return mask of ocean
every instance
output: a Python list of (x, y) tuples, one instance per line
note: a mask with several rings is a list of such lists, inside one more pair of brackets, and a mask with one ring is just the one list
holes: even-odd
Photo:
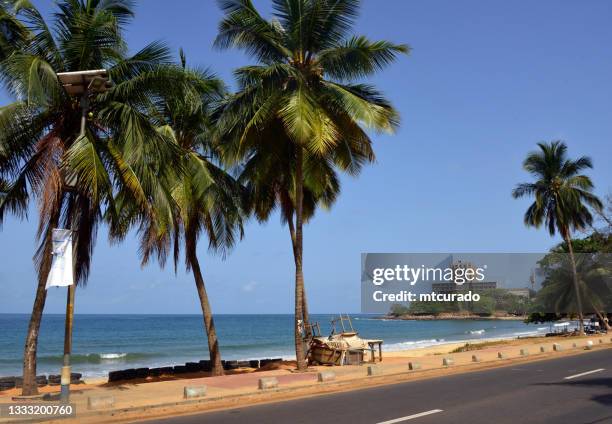
[[(105, 376), (109, 371), (128, 368), (176, 365), (208, 358), (202, 317), (198, 315), (75, 315), (73, 342), (73, 372), (79, 372), (88, 377)], [(475, 339), (508, 338), (546, 333), (548, 326), (526, 324), (520, 321), (488, 320), (460, 320), (406, 321), (378, 319), (371, 315), (351, 315), (355, 329), (362, 337), (384, 339), (383, 351), (401, 350)], [(293, 354), (293, 315), (221, 315), (214, 317), (223, 359), (291, 358)], [(29, 318), (28, 314), (0, 314), (0, 376), (21, 375), (23, 347)], [(38, 374), (59, 374), (62, 360), (64, 329), (64, 315), (45, 314), (40, 331), (38, 354)], [(332, 315), (312, 315), (312, 320), (320, 322), (323, 335), (329, 334)]]

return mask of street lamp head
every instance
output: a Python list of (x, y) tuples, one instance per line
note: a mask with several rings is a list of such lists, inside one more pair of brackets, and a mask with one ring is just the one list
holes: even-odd
[(100, 93), (105, 91), (112, 86), (106, 69), (100, 69), (98, 70), (92, 70), (58, 73), (57, 75), (58, 79), (68, 94), (72, 96), (79, 96), (84, 94), (87, 92), (93, 92)]
[(89, 82), (88, 89), (89, 90), (96, 92), (101, 92), (106, 91), (106, 87), (110, 87), (110, 82), (106, 77), (96, 76)]

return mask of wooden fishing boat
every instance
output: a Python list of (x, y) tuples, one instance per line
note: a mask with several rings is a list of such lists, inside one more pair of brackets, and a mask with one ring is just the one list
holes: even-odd
[[(367, 357), (368, 352), (370, 355), (370, 362), (376, 362), (376, 352), (378, 349), (378, 361), (382, 361), (382, 346), (383, 340), (375, 339), (364, 339), (360, 337), (353, 327), (350, 317), (341, 315), (331, 321), (332, 326), (332, 330), (330, 335), (326, 337), (320, 335), (320, 327), (317, 322), (309, 326), (311, 335), (308, 340), (309, 345), (308, 358), (310, 364), (321, 364), (342, 366), (343, 365), (355, 365), (363, 363)], [(340, 323), (341, 331), (337, 331), (336, 325)]]

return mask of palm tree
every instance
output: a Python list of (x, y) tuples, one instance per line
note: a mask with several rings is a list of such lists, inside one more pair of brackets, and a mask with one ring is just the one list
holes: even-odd
[(250, 0), (227, 0), (219, 2), (224, 14), (215, 43), (220, 48), (238, 47), (249, 53), (258, 63), (235, 71), (240, 89), (225, 103), (219, 126), (226, 129), (226, 138), (235, 145), (236, 156), (246, 161), (268, 144), (290, 144), (289, 156), (269, 157), (270, 166), (281, 168), (285, 164), (291, 164), (291, 172), (284, 175), (292, 180), (289, 184), (294, 211), (288, 225), (294, 229), (292, 236), (295, 265), (295, 340), (297, 367), (300, 371), (306, 368), (301, 329), (303, 318), (303, 234), (305, 185), (311, 176), (307, 163), (317, 168), (317, 163), (350, 171), (354, 166), (350, 153), (338, 158), (337, 151), (350, 152), (372, 143), (364, 128), (392, 132), (398, 124), (398, 114), (384, 97), (370, 85), (354, 83), (356, 79), (366, 78), (395, 60), (398, 53), (406, 53), (409, 47), (384, 41), (373, 42), (362, 36), (348, 37), (359, 8), (358, 0), (273, 0), (274, 20), (264, 20)]
[[(31, 199), (35, 199), (39, 210), (38, 238), (40, 242), (34, 258), (38, 276), (38, 285), (25, 343), (23, 373), (23, 395), (36, 394), (36, 355), (39, 329), (46, 297), (45, 284), (51, 264), (51, 236), (53, 228), (67, 228), (74, 231), (74, 273), (77, 284), (84, 285), (87, 280), (97, 231), (106, 216), (110, 225), (116, 225), (117, 212), (113, 195), (120, 193), (144, 211), (148, 210), (149, 196), (158, 186), (157, 182), (175, 158), (178, 149), (158, 134), (146, 113), (154, 107), (157, 94), (190, 85), (178, 68), (169, 65), (170, 56), (166, 47), (159, 42), (151, 43), (130, 58), (123, 36), (123, 29), (133, 15), (130, 0), (67, 0), (59, 2), (52, 26), (47, 23), (39, 12), (26, 1), (17, 2), (16, 16), (29, 31), (29, 35), (0, 65), (1, 79), (16, 101), (0, 109), (0, 178), (5, 180), (6, 186), (0, 202), (0, 224), (7, 212), (23, 217), (27, 213)], [(88, 99), (89, 107), (83, 135), (79, 137), (81, 118), (79, 100), (69, 96), (57, 79), (58, 72), (106, 68), (115, 86), (104, 94), (91, 94)]]
[[(155, 197), (154, 208), (157, 212), (153, 220), (145, 219), (141, 240), (143, 263), (147, 262), (152, 254), (156, 254), (162, 266), (172, 243), (175, 269), (178, 261), (181, 244), (184, 248), (187, 270), (193, 273), (203, 315), (204, 326), (207, 337), (212, 375), (223, 375), (223, 369), (220, 350), (210, 304), (197, 254), (198, 241), (203, 231), (207, 236), (209, 248), (214, 251), (219, 251), (224, 255), (244, 233), (242, 228), (244, 193), (238, 182), (216, 164), (217, 152), (212, 143), (212, 106), (220, 101), (226, 93), (223, 83), (207, 71), (187, 68), (185, 57), (181, 51), (182, 66), (192, 82), (191, 90), (197, 90), (197, 99), (189, 99), (189, 95), (164, 97), (160, 102), (162, 109), (161, 113), (152, 113), (160, 134), (181, 148), (181, 172), (175, 173), (164, 182), (165, 190)], [(169, 218), (160, 220), (161, 215)]]
[(593, 218), (588, 207), (600, 210), (602, 205), (599, 199), (592, 193), (593, 185), (589, 177), (581, 173), (584, 169), (592, 168), (592, 163), (590, 158), (584, 156), (574, 160), (567, 158), (567, 146), (558, 140), (550, 143), (538, 143), (540, 150), (529, 154), (523, 164), (523, 168), (535, 178), (536, 182), (518, 184), (511, 194), (515, 198), (520, 198), (526, 196), (535, 196), (535, 201), (529, 207), (524, 216), (525, 225), (538, 228), (544, 223), (552, 237), (558, 231), (567, 244), (571, 261), (577, 313), (580, 323), (580, 334), (584, 333), (582, 301), (572, 243), (572, 230), (582, 230), (593, 222)]

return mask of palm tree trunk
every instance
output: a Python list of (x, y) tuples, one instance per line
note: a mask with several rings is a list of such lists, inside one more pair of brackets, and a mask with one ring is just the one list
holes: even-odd
[(305, 289), (305, 283), (303, 283), (302, 288), (302, 313), (303, 321), (305, 325), (305, 330), (307, 338), (308, 337), (310, 337), (311, 333), (311, 328), (306, 325), (310, 323), (309, 316), (308, 307)]
[(28, 327), (24, 349), (23, 364), (23, 376), (22, 395), (29, 396), (38, 394), (36, 381), (37, 365), (37, 351), (38, 339), (43, 312), (46, 300), (46, 282), (50, 271), (52, 259), (52, 229), (57, 227), (59, 222), (60, 216), (59, 210), (56, 209), (52, 215), (45, 234), (39, 249), (35, 257), (35, 261), (38, 262), (38, 283), (31, 316)]
[(212, 369), (210, 373), (214, 376), (224, 375), (224, 372), (221, 360), (221, 355), (217, 337), (211, 308), (205, 287), (205, 283), (201, 271), (198, 259), (195, 253), (189, 255), (189, 263), (193, 273), (203, 315), (204, 324), (207, 336), (210, 360)]
[(38, 338), (42, 316), (46, 299), (46, 279), (39, 279), (35, 299), (27, 333), (24, 351), (23, 370), (23, 378), (22, 395), (29, 396), (38, 394), (36, 379), (37, 365), (37, 346)]
[(295, 242), (295, 256), (294, 254), (296, 272), (295, 277), (295, 316), (294, 320), (296, 359), (298, 370), (302, 371), (307, 369), (307, 365), (305, 359), (305, 353), (304, 344), (301, 331), (301, 322), (303, 319), (303, 294), (304, 282), (302, 265), (303, 243), (303, 151), (301, 146), (297, 144), (296, 153), (296, 182), (295, 186), (296, 217)]
[[(307, 302), (305, 288), (305, 282), (302, 288), (302, 319), (305, 325), (305, 331), (307, 337), (311, 336), (311, 328), (306, 325), (310, 322)], [(296, 245), (295, 226), (293, 220), (293, 215), (288, 220), (288, 225), (290, 233), (292, 244), (294, 259), (296, 254)]]
[(580, 335), (584, 335), (583, 311), (580, 291), (578, 281), (577, 271), (575, 258), (574, 256), (573, 247), (571, 242), (570, 231), (569, 229), (565, 229), (564, 233), (566, 244), (567, 242), (572, 267), (573, 279), (573, 283), (576, 297), (577, 309), (578, 309), (579, 327)]

